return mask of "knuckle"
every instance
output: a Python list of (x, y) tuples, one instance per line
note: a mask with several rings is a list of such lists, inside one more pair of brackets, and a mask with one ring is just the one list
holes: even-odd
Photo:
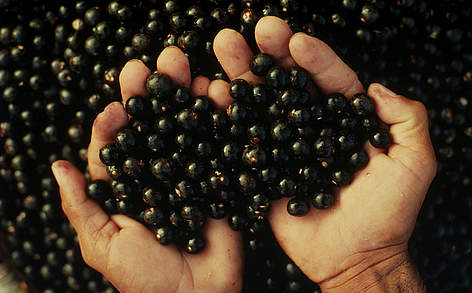
[(427, 111), (425, 106), (422, 102), (418, 101), (413, 101), (412, 103), (412, 107), (415, 114), (417, 116), (423, 120), (426, 120), (427, 118)]

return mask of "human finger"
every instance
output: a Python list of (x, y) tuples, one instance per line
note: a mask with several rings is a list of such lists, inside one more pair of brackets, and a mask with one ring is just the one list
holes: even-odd
[(223, 80), (215, 80), (210, 83), (210, 84), (208, 88), (208, 94), (209, 98), (213, 101), (214, 104), (216, 109), (225, 109), (231, 102), (233, 100), (229, 94), (229, 83)]
[(171, 79), (175, 85), (179, 86), (183, 86), (189, 88), (191, 83), (191, 78), (189, 61), (185, 54), (177, 47), (173, 46), (169, 46), (162, 51), (158, 57), (157, 62), (157, 70), (162, 73), (167, 74)]
[(259, 20), (255, 28), (255, 38), (258, 46), (261, 52), (271, 55), (276, 63), (285, 68), (294, 67), (296, 64), (291, 56), (289, 48), (289, 43), (293, 34), (288, 24), (284, 20), (274, 16), (266, 16)]
[(120, 73), (119, 79), (122, 98), (123, 104), (126, 104), (127, 99), (134, 95), (138, 95), (145, 96), (148, 94), (145, 86), (147, 77), (152, 73), (147, 66), (140, 60), (134, 59), (127, 62)]
[(195, 97), (200, 96), (207, 96), (208, 94), (208, 89), (210, 84), (210, 80), (207, 77), (203, 76), (197, 76), (192, 80), (190, 89), (191, 95)]
[(112, 236), (120, 230), (106, 213), (105, 213), (97, 203), (87, 197), (85, 193), (85, 179), (81, 172), (70, 163), (66, 161), (55, 161), (52, 166), (53, 173), (59, 185), (63, 211), (76, 231), (79, 238), (80, 245), (84, 258), (88, 264), (98, 269), (103, 269), (101, 266), (105, 263), (104, 259), (109, 242)]
[(348, 97), (360, 92), (364, 92), (364, 89), (357, 76), (354, 71), (345, 64), (327, 44), (316, 38), (309, 36), (304, 33), (297, 33), (291, 37), (289, 44), (289, 49), (292, 57), (298, 65), (307, 70), (311, 75), (317, 86), (326, 94), (341, 93)]
[(213, 46), (215, 54), (222, 67), (230, 79), (231, 80), (240, 78), (244, 79), (250, 83), (258, 83), (262, 81), (262, 78), (255, 75), (250, 71), (249, 65), (253, 57), (253, 53), (243, 36), (235, 30), (229, 29), (222, 29), (216, 36), (214, 40)]
[(96, 118), (93, 124), (90, 144), (89, 144), (87, 157), (89, 170), (92, 180), (100, 179), (103, 180), (109, 180), (104, 164), (100, 160), (99, 155), (100, 149), (104, 147), (107, 144), (113, 142), (118, 131), (125, 127), (128, 122), (128, 117), (121, 103), (117, 102), (112, 102)]
[(433, 147), (430, 139), (429, 132), (427, 112), (425, 107), (420, 101), (411, 100), (396, 94), (382, 85), (374, 83), (368, 87), (368, 93), (373, 99), (376, 105), (377, 114), (381, 120), (390, 125), (390, 131), (393, 141), (393, 145), (389, 147), (388, 152), (389, 157), (400, 162), (428, 183), (433, 179), (436, 173), (436, 161)]

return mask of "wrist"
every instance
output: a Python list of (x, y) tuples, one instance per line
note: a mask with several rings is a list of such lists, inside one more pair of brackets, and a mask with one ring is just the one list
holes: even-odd
[(363, 292), (367, 293), (380, 292), (426, 292), (424, 284), (420, 276), (408, 254), (407, 249), (394, 252), (379, 251), (371, 253), (356, 265), (331, 278), (319, 283), (323, 293), (352, 292)]

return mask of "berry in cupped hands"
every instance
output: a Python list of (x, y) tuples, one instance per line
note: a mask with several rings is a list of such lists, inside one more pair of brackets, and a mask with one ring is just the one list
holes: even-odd
[(146, 87), (147, 91), (151, 94), (152, 97), (163, 98), (168, 97), (172, 92), (172, 82), (169, 76), (165, 74), (157, 72), (155, 72), (149, 76), (146, 81)]
[(147, 77), (146, 87), (151, 98), (135, 95), (126, 100), (125, 108), (131, 119), (128, 126), (118, 132), (114, 142), (103, 147), (98, 154), (113, 182), (111, 188), (104, 182), (97, 181), (89, 185), (88, 195), (101, 203), (109, 202), (108, 210), (121, 212), (136, 218), (154, 230), (157, 240), (162, 244), (175, 244), (187, 253), (198, 253), (204, 249), (205, 243), (202, 233), (208, 218), (220, 219), (226, 217), (231, 230), (262, 233), (272, 201), (285, 197), (290, 199), (286, 208), (288, 214), (300, 217), (310, 213), (310, 202), (316, 209), (327, 209), (335, 203), (335, 196), (330, 190), (351, 184), (353, 174), (368, 164), (368, 155), (361, 147), (368, 137), (375, 147), (387, 147), (391, 142), (391, 136), (380, 124), (375, 114), (372, 100), (364, 94), (356, 94), (350, 100), (340, 93), (315, 99), (308, 89), (312, 82), (309, 72), (299, 67), (285, 69), (276, 65), (271, 56), (262, 53), (253, 58), (250, 67), (254, 74), (265, 77), (266, 83), (253, 85), (242, 79), (234, 79), (229, 86), (229, 95), (235, 100), (222, 110), (217, 110), (207, 96), (192, 97), (188, 88), (175, 86), (167, 75), (156, 72)]
[(262, 53), (260, 53), (252, 58), (250, 65), (250, 69), (255, 75), (260, 76), (265, 76), (268, 72), (275, 64), (273, 59), (270, 55)]

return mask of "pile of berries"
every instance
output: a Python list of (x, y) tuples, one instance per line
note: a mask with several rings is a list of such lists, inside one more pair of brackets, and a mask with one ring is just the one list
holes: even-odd
[(246, 230), (256, 234), (266, 228), (266, 218), (272, 200), (288, 197), (287, 212), (294, 216), (305, 216), (312, 205), (318, 209), (327, 209), (336, 202), (334, 188), (349, 185), (355, 172), (363, 168), (368, 162), (368, 156), (363, 147), (368, 138), (374, 147), (387, 148), (392, 141), (388, 128), (381, 123), (375, 113), (373, 101), (365, 94), (359, 93), (348, 99), (340, 93), (326, 97), (314, 96), (317, 92), (308, 72), (299, 66), (286, 70), (276, 65), (269, 55), (261, 53), (254, 57), (250, 65), (252, 73), (265, 77), (265, 84), (250, 85), (244, 79), (235, 79), (230, 83), (229, 94), (235, 100), (223, 111), (215, 111), (210, 99), (205, 96), (191, 97), (188, 88), (173, 86), (169, 76), (156, 72), (149, 76), (146, 85), (150, 97), (134, 96), (126, 101), (125, 108), (131, 119), (127, 127), (118, 132), (115, 141), (101, 149), (100, 158), (112, 180), (111, 187), (101, 180), (91, 182), (87, 188), (88, 195), (102, 204), (106, 210), (131, 215), (148, 225), (156, 234), (157, 240), (163, 244), (176, 243), (188, 253), (196, 253), (204, 248), (205, 241), (200, 232), (208, 217), (219, 219), (228, 217), (229, 226), (236, 231)]

